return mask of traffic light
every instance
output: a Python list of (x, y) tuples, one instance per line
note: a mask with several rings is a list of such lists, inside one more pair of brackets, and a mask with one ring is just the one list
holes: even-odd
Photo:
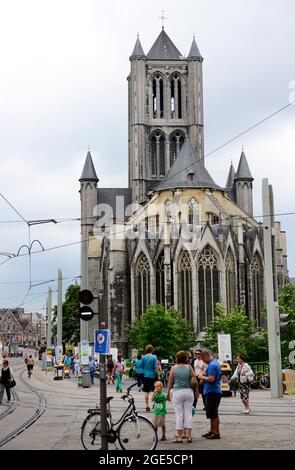
[(288, 326), (289, 324), (289, 314), (287, 313), (281, 313), (280, 316), (280, 328), (284, 328)]
[(94, 313), (92, 309), (89, 305), (93, 302), (94, 298), (94, 297), (91, 291), (85, 289), (79, 292), (79, 299), (82, 304), (84, 304), (84, 306), (80, 307), (79, 312), (80, 318), (85, 321), (89, 321), (94, 315)]

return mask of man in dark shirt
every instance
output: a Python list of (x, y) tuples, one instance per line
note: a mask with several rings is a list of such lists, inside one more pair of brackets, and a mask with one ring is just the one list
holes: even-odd
[(210, 418), (210, 431), (201, 436), (209, 439), (220, 439), (220, 435), (219, 428), (220, 422), (218, 414), (218, 409), (220, 402), (222, 394), (220, 382), (221, 382), (221, 368), (219, 363), (213, 357), (208, 351), (202, 351), (202, 359), (207, 365), (206, 374), (200, 374), (199, 377), (202, 383), (204, 383), (203, 393), (205, 397), (205, 403), (206, 415), (209, 420)]

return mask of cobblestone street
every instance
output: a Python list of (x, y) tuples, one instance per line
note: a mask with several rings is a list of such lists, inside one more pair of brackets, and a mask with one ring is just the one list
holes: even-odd
[[(37, 405), (37, 401), (28, 388), (20, 379), (21, 374), (26, 382), (38, 390), (46, 400), (46, 409), (43, 415), (29, 428), (0, 448), (4, 449), (17, 450), (28, 449), (82, 450), (82, 445), (80, 439), (81, 425), (86, 415), (88, 408), (93, 407), (99, 402), (99, 380), (90, 388), (84, 388), (78, 387), (76, 379), (65, 379), (61, 381), (53, 381), (53, 373), (47, 374), (37, 366), (30, 382), (26, 376), (24, 362), (20, 359), (11, 359), (16, 378), (17, 407), (12, 413), (1, 419), (0, 440), (34, 414)], [(193, 443), (172, 444), (175, 431), (175, 418), (172, 404), (168, 404), (168, 413), (166, 418), (167, 430), (167, 442), (159, 442), (157, 450), (175, 450), (234, 449), (295, 449), (294, 437), (295, 433), (295, 397), (287, 396), (279, 400), (271, 399), (270, 392), (252, 391), (250, 396), (252, 412), (249, 416), (241, 415), (242, 406), (239, 397), (223, 398), (220, 407), (221, 431), (221, 440), (211, 441), (202, 438), (201, 434), (208, 430), (208, 423), (199, 401), (197, 412), (193, 419)], [(115, 396), (111, 406), (115, 416), (121, 414), (126, 404), (120, 398), (121, 394), (117, 394), (112, 384), (108, 388), (108, 396)], [(146, 415), (143, 394), (134, 390), (133, 394), (138, 408), (141, 413)], [(0, 419), (7, 406), (5, 397), (0, 410)], [(134, 381), (129, 379), (124, 379), (123, 390)], [(152, 418), (152, 412), (148, 416)], [(111, 444), (110, 449), (115, 447)]]

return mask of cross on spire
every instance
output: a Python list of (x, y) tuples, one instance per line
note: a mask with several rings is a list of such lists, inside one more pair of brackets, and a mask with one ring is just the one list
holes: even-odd
[(164, 23), (165, 19), (166, 19), (168, 18), (164, 16), (165, 12), (164, 10), (161, 10), (161, 17), (158, 18), (162, 20), (162, 30), (164, 30)]

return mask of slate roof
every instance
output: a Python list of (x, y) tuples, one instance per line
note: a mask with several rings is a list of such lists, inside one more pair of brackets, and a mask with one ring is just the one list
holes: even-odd
[(193, 39), (189, 54), (187, 58), (190, 59), (202, 59), (203, 61), (203, 57), (201, 55), (196, 42), (195, 40), (195, 36), (194, 35)]
[[(199, 188), (203, 188), (222, 189), (213, 180), (209, 173), (204, 166), (203, 161), (197, 160), (195, 151), (188, 137), (184, 143), (179, 154), (179, 155), (166, 176), (160, 184), (155, 190), (159, 191), (167, 189), (192, 187)], [(188, 173), (194, 173), (193, 181), (188, 180)]]
[(226, 184), (226, 188), (225, 188), (229, 196), (232, 200), (235, 200), (234, 193), (234, 186), (235, 170), (233, 165), (231, 162), (231, 164), (227, 180)]
[(238, 180), (240, 179), (245, 180), (249, 180), (253, 181), (254, 179), (251, 174), (246, 157), (244, 151), (242, 150), (238, 168), (234, 178), (234, 180)]
[(131, 56), (130, 55), (130, 59), (137, 58), (145, 58), (145, 54), (142, 47), (139, 37), (139, 35), (137, 35), (137, 39)]
[[(104, 204), (109, 206), (112, 210), (112, 217), (118, 217), (117, 222), (122, 222), (126, 216), (132, 215), (126, 212), (126, 208), (132, 203), (132, 199), (131, 188), (97, 188), (97, 204)], [(112, 221), (110, 219), (110, 224)]]
[(88, 150), (84, 166), (82, 174), (79, 180), (80, 181), (94, 181), (98, 182), (99, 180), (96, 174), (95, 168), (93, 163), (90, 151)]
[(183, 60), (184, 58), (180, 52), (166, 33), (163, 28), (155, 42), (151, 48), (147, 55), (147, 59), (154, 60)]

